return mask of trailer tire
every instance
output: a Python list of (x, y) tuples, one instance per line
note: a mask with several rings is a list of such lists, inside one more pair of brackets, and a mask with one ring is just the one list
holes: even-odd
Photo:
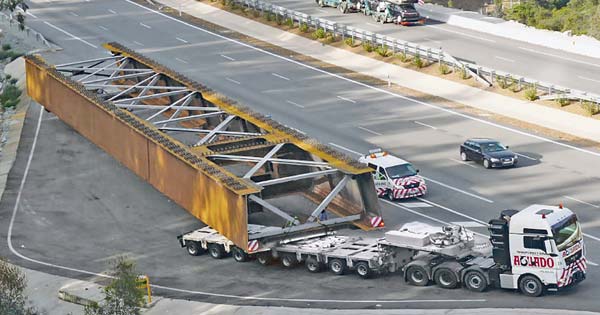
[(296, 266), (298, 262), (295, 256), (296, 255), (288, 254), (282, 254), (280, 257), (281, 264), (286, 268), (292, 268)]
[(208, 251), (211, 257), (215, 259), (221, 259), (225, 257), (226, 253), (225, 249), (224, 249), (223, 245), (217, 244), (209, 244), (208, 247)]
[(273, 258), (270, 252), (265, 252), (267, 253), (261, 253), (257, 255), (257, 261), (262, 265), (269, 265), (273, 262)]
[(442, 288), (447, 289), (453, 289), (457, 287), (458, 285), (458, 278), (455, 272), (452, 270), (448, 268), (439, 268), (439, 269), (435, 271), (434, 277), (433, 277), (436, 284)]
[(238, 262), (247, 262), (249, 259), (250, 258), (248, 254), (238, 247), (237, 246), (232, 248), (232, 255), (235, 261)]
[(360, 277), (365, 279), (370, 278), (373, 274), (373, 272), (371, 268), (369, 267), (368, 262), (363, 261), (356, 263), (355, 268), (357, 273)]
[(411, 285), (418, 286), (426, 286), (429, 282), (429, 277), (427, 271), (422, 266), (416, 265), (408, 268), (406, 272), (406, 279)]
[(532, 275), (524, 275), (519, 281), (519, 290), (527, 296), (534, 297), (538, 297), (543, 294), (545, 288), (541, 281), (536, 277)]
[(341, 259), (335, 258), (329, 260), (329, 268), (334, 274), (339, 275), (344, 275), (347, 271), (347, 265), (345, 261)]
[(323, 267), (321, 263), (317, 261), (317, 259), (313, 257), (308, 257), (305, 262), (305, 265), (308, 270), (309, 271), (313, 273), (317, 273), (322, 271), (322, 267)]
[(204, 250), (201, 246), (199, 242), (193, 241), (188, 241), (186, 244), (186, 248), (189, 255), (193, 256), (197, 256), (201, 255)]
[(464, 285), (468, 290), (476, 292), (484, 292), (487, 288), (487, 281), (485, 275), (481, 271), (475, 270), (465, 272), (464, 279), (463, 281)]

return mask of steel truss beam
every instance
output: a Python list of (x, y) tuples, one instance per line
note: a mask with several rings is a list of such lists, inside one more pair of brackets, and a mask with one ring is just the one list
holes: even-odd
[(243, 177), (244, 178), (249, 178), (256, 172), (266, 163), (267, 163), (269, 159), (281, 149), (284, 145), (284, 143), (279, 143), (281, 144), (278, 144), (271, 150), (253, 166), (253, 168), (248, 171)]
[(249, 195), (248, 198), (262, 206), (266, 209), (279, 216), (286, 220), (286, 222), (296, 225), (301, 224), (298, 220), (291, 216), (286, 213), (275, 206), (262, 199), (255, 195)]
[(263, 187), (273, 185), (284, 183), (297, 180), (316, 177), (329, 175), (334, 174), (340, 171), (336, 169), (331, 169), (329, 170), (325, 170), (301, 174), (274, 179), (258, 182), (255, 183)]
[[(270, 158), (266, 161), (276, 164), (290, 165), (301, 166), (308, 166), (319, 167), (330, 168), (332, 166), (325, 162), (312, 161), (302, 160), (284, 159), (274, 158)], [(210, 155), (209, 158), (221, 160), (226, 160), (244, 162), (258, 162), (263, 158), (250, 156), (226, 155)]]
[(213, 137), (218, 133), (222, 134), (226, 132), (221, 130), (224, 129), (238, 116), (232, 115), (230, 115), (226, 118), (218, 125), (196, 143), (195, 146), (203, 145), (203, 144), (211, 142)]
[(218, 112), (207, 113), (203, 114), (193, 115), (182, 117), (177, 118), (169, 119), (153, 122), (153, 124), (163, 124), (175, 122), (179, 122), (191, 120), (196, 119), (200, 119), (212, 117), (224, 114), (226, 113), (223, 111), (216, 111)]
[(263, 134), (255, 133), (242, 132), (230, 131), (218, 131), (212, 130), (198, 129), (187, 128), (171, 127), (160, 127), (157, 129), (168, 131), (192, 132), (199, 133), (205, 133), (209, 134), (213, 132), (214, 131), (213, 135), (219, 134), (231, 136), (238, 136), (242, 137), (249, 136), (259, 136)]
[(272, 236), (283, 235), (289, 233), (306, 230), (319, 227), (336, 225), (353, 221), (360, 220), (361, 216), (360, 214), (337, 218), (335, 218), (317, 222), (306, 223), (289, 227), (281, 228), (272, 228), (267, 231), (251, 234), (248, 235), (250, 240), (262, 238)]
[(309, 222), (313, 222), (317, 217), (329, 204), (339, 193), (346, 185), (351, 178), (351, 176), (347, 175), (345, 175), (342, 179), (335, 187), (325, 198), (318, 206), (313, 212), (307, 220)]
[[(112, 101), (116, 104), (121, 103), (132, 102), (131, 105), (136, 105), (133, 103), (136, 103), (140, 101), (170, 96), (177, 95), (190, 92), (189, 90), (179, 90), (159, 93), (148, 95), (143, 95), (146, 94), (142, 92), (147, 92), (148, 89), (146, 89), (139, 93), (142, 95), (140, 95), (135, 97), (123, 99), (116, 100)], [(158, 81), (158, 76), (155, 76), (153, 80), (151, 80), (155, 82), (157, 79)]]

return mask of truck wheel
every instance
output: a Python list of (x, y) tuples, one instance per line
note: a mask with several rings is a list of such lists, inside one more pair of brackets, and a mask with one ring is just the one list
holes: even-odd
[(329, 268), (334, 274), (338, 275), (342, 275), (346, 273), (347, 269), (347, 267), (346, 262), (340, 259), (334, 258), (329, 261)]
[(486, 290), (487, 286), (487, 281), (484, 275), (484, 274), (479, 271), (475, 270), (472, 270), (467, 272), (464, 277), (464, 285), (468, 290), (476, 292), (482, 292)]
[(434, 280), (436, 284), (442, 288), (447, 289), (453, 289), (457, 287), (458, 283), (458, 279), (455, 273), (451, 270), (447, 268), (440, 268), (435, 272), (434, 276)]
[(318, 262), (316, 258), (312, 257), (308, 257), (306, 260), (305, 264), (307, 269), (311, 272), (313, 273), (317, 273), (321, 271), (322, 269), (322, 264), (319, 262)]
[(272, 263), (273, 259), (270, 252), (265, 252), (267, 253), (262, 253), (258, 254), (257, 259), (258, 262), (262, 265), (268, 265)]
[(249, 259), (249, 255), (245, 252), (236, 246), (237, 247), (233, 247), (232, 251), (233, 257), (236, 262), (247, 262)]
[(189, 255), (196, 256), (200, 255), (203, 251), (203, 249), (200, 244), (199, 242), (193, 241), (188, 241), (186, 245), (186, 248)]
[(408, 282), (412, 285), (417, 286), (426, 286), (429, 282), (429, 280), (428, 275), (425, 269), (421, 266), (415, 265), (417, 266), (410, 266), (406, 272), (406, 278)]
[(290, 254), (284, 254), (280, 256), (281, 263), (282, 265), (287, 268), (291, 268), (295, 266), (298, 262), (295, 256)]
[(489, 169), (491, 166), (491, 164), (489, 160), (485, 159), (483, 161), (483, 166), (487, 169)]
[(541, 296), (544, 290), (544, 287), (540, 280), (536, 276), (526, 275), (521, 278), (519, 282), (519, 288), (522, 293), (528, 296), (532, 297), (536, 297)]
[(211, 257), (215, 259), (219, 259), (223, 258), (226, 254), (225, 250), (223, 246), (218, 244), (209, 244), (208, 247), (208, 251)]
[(466, 151), (465, 153), (464, 151), (460, 153), (461, 159), (463, 161), (468, 161), (468, 156), (467, 158)]
[(386, 194), (387, 199), (391, 201), (395, 201), (394, 194), (393, 195), (393, 190), (389, 189)]
[(356, 264), (355, 267), (357, 274), (362, 278), (369, 278), (373, 275), (373, 271), (370, 268), (367, 262), (361, 261)]

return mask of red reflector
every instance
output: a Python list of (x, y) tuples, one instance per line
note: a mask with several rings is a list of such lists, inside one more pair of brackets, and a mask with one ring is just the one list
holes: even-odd
[(383, 220), (379, 223), (378, 227), (383, 228), (381, 227), (385, 227), (385, 224)]
[(562, 209), (563, 209), (563, 204), (561, 203), (559, 203), (559, 208)]

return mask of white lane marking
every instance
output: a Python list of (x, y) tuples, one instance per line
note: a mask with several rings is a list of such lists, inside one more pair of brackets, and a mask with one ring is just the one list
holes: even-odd
[(45, 24), (67, 35), (71, 37), (76, 40), (80, 41), (89, 46), (97, 49), (98, 47), (95, 45), (87, 41), (68, 32), (46, 21), (44, 21), (44, 25)]
[(176, 37), (176, 41), (177, 40), (184, 43), (188, 43), (189, 42), (185, 40), (178, 37)]
[(69, 14), (71, 14), (73, 16), (78, 17), (79, 15), (77, 13), (73, 12), (69, 12)]
[(568, 196), (564, 195), (563, 196), (563, 197), (580, 203), (591, 206), (595, 208), (600, 208), (600, 206), (598, 205), (592, 204), (573, 197)]
[(376, 24), (371, 24), (373, 23), (366, 22), (365, 24), (378, 28), (382, 27), (381, 26)]
[(481, 220), (475, 218), (468, 215), (441, 205), (431, 201), (424, 199), (420, 197), (417, 197), (417, 199), (427, 203), (429, 203), (439, 208), (460, 216), (464, 217), (472, 221), (477, 222), (484, 225), (487, 225), (487, 223)]
[(424, 40), (437, 43), (437, 44), (441, 44), (443, 42), (436, 40), (435, 40), (425, 37), (423, 37)]
[(513, 63), (515, 62), (515, 60), (499, 56), (494, 56), (494, 58), (505, 61)]
[(133, 43), (141, 46), (143, 46), (145, 45), (137, 41), (133, 41)]
[(577, 76), (581, 79), (590, 81), (598, 83), (600, 83), (600, 80), (594, 79), (587, 77), (581, 76)]
[(226, 77), (226, 81), (227, 80), (234, 83), (239, 85), (241, 84), (240, 82), (235, 80), (228, 77)]
[(493, 203), (495, 202), (491, 200), (475, 194), (465, 191), (443, 183), (421, 175), (423, 178), (439, 185), (455, 191), (472, 197), (478, 199), (482, 200), (489, 203)]
[(305, 108), (305, 106), (301, 105), (289, 100), (286, 100), (286, 103), (293, 105), (300, 108)]
[(342, 146), (331, 142), (328, 144), (338, 148), (354, 154), (361, 156), (363, 156), (363, 154), (348, 148)]
[(222, 54), (220, 56), (231, 61), (234, 61), (237, 60), (233, 58)]
[(590, 235), (586, 233), (581, 233), (585, 236), (592, 239), (600, 242), (600, 238), (595, 236)]
[(597, 263), (587, 260), (587, 263), (593, 266), (599, 266)]
[(27, 10), (26, 14), (32, 17), (37, 19), (38, 17), (32, 13), (28, 11)]
[(432, 126), (418, 121), (412, 121), (416, 124), (427, 127), (432, 129), (437, 130), (437, 127)]
[(338, 98), (345, 101), (353, 103), (355, 103), (357, 102), (351, 99), (346, 98), (341, 96), (335, 96)]
[(444, 28), (432, 25), (424, 25), (427, 27), (434, 28), (439, 30), (456, 34), (471, 38), (480, 40), (493, 43), (497, 43), (495, 42), (497, 41), (473, 35), (462, 32), (446, 29), (444, 29)]
[(548, 56), (564, 60), (592, 66), (596, 67), (600, 67), (600, 64), (596, 64), (579, 60), (572, 58), (562, 56), (544, 52), (524, 47), (518, 47), (519, 49), (524, 50), (529, 52)]
[(109, 12), (113, 14), (117, 14), (117, 12), (111, 9), (108, 9), (108, 13)]
[(103, 30), (108, 31), (109, 29), (101, 25), (99, 26), (98, 27)]
[(140, 22), (139, 25), (140, 25), (148, 29), (151, 29), (151, 26), (148, 25)]
[(357, 128), (375, 135), (381, 136), (384, 135), (380, 133), (361, 126), (357, 126)]
[[(282, 301), (295, 302), (312, 302), (343, 303), (438, 303), (461, 302), (486, 302), (486, 299), (444, 300), (351, 300), (326, 300), (304, 299), (298, 299), (267, 297), (243, 296), (187, 290), (154, 284), (150, 287), (178, 292), (182, 292), (208, 296), (232, 298), (244, 300)], [(40, 106), (40, 112), (34, 138), (20, 185), (10, 221), (8, 230), (7, 239), (8, 246), (11, 252), (22, 259), (35, 263), (46, 266), (69, 271), (106, 278), (114, 278), (112, 276), (80, 269), (63, 266), (30, 258), (20, 253), (13, 247), (12, 240), (12, 233), (22, 194), (29, 171), (39, 135), (43, 114), (43, 107)], [(443, 223), (443, 221), (432, 218), (432, 220)], [(405, 210), (412, 211), (410, 209)]]
[(449, 222), (452, 224), (462, 226), (466, 228), (476, 228), (487, 227), (487, 225), (484, 225), (478, 222), (470, 221), (457, 221), (455, 222)]
[(270, 74), (281, 79), (288, 81), (290, 81), (290, 79), (284, 76), (280, 75), (276, 73), (272, 73)]
[(406, 100), (447, 113), (484, 124), (542, 141), (566, 148), (595, 156), (600, 158), (600, 153), (581, 148), (546, 138), (502, 125), (452, 110), (446, 108), (392, 92), (385, 89), (376, 87), (336, 74), (303, 63), (265, 50), (213, 32), (209, 31), (167, 15), (152, 9), (145, 7), (130, 0), (124, 0), (130, 4), (151, 12), (163, 17), (210, 35), (236, 44), (288, 62), (335, 78), (385, 94), (398, 98)]
[(433, 206), (427, 203), (421, 202), (407, 202), (409, 203), (402, 202), (401, 205), (410, 208), (420, 208), (433, 207)]
[(315, 9), (318, 11), (324, 13), (329, 13), (325, 10), (319, 9)]
[(533, 161), (537, 161), (537, 159), (533, 158), (523, 154), (518, 153), (514, 153), (518, 156), (520, 156)]
[(182, 63), (188, 64), (188, 62), (187, 61), (176, 57), (175, 59), (178, 61)]
[(460, 164), (474, 168), (476, 168), (475, 166), (468, 163), (464, 161), (459, 160), (451, 158), (448, 159), (457, 163), (461, 163)]

